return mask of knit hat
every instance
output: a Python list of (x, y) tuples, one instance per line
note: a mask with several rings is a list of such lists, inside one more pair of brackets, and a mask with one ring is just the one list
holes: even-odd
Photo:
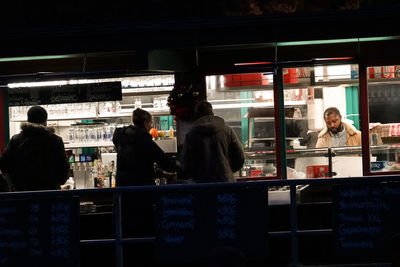
[(28, 122), (41, 124), (47, 121), (47, 112), (43, 107), (39, 106), (32, 106), (28, 111), (27, 115), (28, 119)]

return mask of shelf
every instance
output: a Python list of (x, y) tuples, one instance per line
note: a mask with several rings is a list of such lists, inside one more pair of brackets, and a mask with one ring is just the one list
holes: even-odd
[[(286, 151), (286, 159), (293, 159), (305, 157), (328, 157), (328, 148), (315, 148), (313, 149), (292, 149)], [(256, 148), (246, 148), (245, 153), (247, 160), (276, 160), (276, 151), (271, 148)], [(332, 148), (332, 156), (362, 156), (362, 151), (361, 147), (354, 146), (356, 147), (342, 147)], [(400, 152), (400, 147), (393, 146), (387, 145), (380, 145), (378, 146), (371, 146), (370, 148), (372, 154), (380, 154), (390, 152)]]
[[(121, 113), (117, 113), (101, 114), (97, 116), (91, 115), (74, 116), (58, 117), (50, 117), (49, 116), (48, 121), (58, 121), (73, 120), (77, 120), (98, 119), (112, 118), (125, 117), (131, 117), (133, 109), (130, 109), (129, 111)], [(153, 116), (166, 116), (171, 115), (170, 112), (169, 108), (165, 109), (146, 108), (148, 109), (144, 109), (149, 112)], [(21, 118), (17, 119), (12, 119), (9, 121), (14, 122), (25, 122), (27, 118)]]
[[(316, 148), (314, 149), (292, 149), (286, 151), (286, 159), (295, 159), (305, 157), (328, 157), (328, 148)], [(264, 148), (249, 148), (245, 150), (246, 160), (276, 160), (276, 151), (272, 149)], [(356, 155), (361, 156), (362, 154), (361, 147), (345, 147), (341, 148), (332, 148), (332, 156), (354, 156)]]
[[(213, 108), (214, 110), (219, 109), (224, 109), (243, 108), (273, 108), (275, 103), (271, 102), (255, 102), (253, 103), (245, 103), (225, 104), (213, 104)], [(285, 101), (285, 106), (293, 106), (306, 105), (306, 100), (301, 100), (303, 101)]]
[[(154, 95), (169, 95), (173, 88), (173, 86), (158, 86), (153, 88), (157, 89), (159, 90), (153, 90), (141, 91), (136, 88), (130, 88), (122, 89), (122, 95), (125, 96), (135, 96)], [(162, 88), (161, 90), (157, 88)], [(145, 88), (149, 88), (151, 87), (147, 87)]]
[[(154, 140), (157, 144), (164, 152), (171, 153), (176, 153), (177, 143), (176, 138), (167, 138), (165, 139), (160, 139)], [(81, 148), (94, 147), (110, 147), (115, 145), (110, 141), (107, 142), (101, 142), (81, 143), (64, 143), (65, 149)]]
[[(313, 81), (311, 77), (305, 77), (303, 78), (298, 78), (298, 83), (283, 83), (283, 90), (292, 89), (308, 88), (323, 87), (351, 86), (359, 86), (359, 79), (353, 79), (349, 78), (343, 79), (332, 79), (325, 81)], [(273, 90), (273, 83), (268, 85), (257, 85), (247, 86), (227, 87), (223, 87), (217, 88), (217, 91), (227, 92), (232, 91), (262, 91)], [(375, 84), (400, 84), (400, 78), (395, 78), (368, 79), (368, 85)]]
[(64, 145), (66, 149), (73, 148), (79, 148), (96, 147), (107, 147), (114, 146), (114, 144), (110, 141), (106, 142), (101, 142), (83, 143), (65, 143)]
[[(251, 117), (251, 119), (252, 119), (256, 122), (270, 122), (275, 120), (275, 118), (273, 117)], [(302, 120), (307, 120), (307, 117), (297, 118), (293, 118), (285, 117), (285, 121), (289, 120), (293, 120), (297, 121)], [(245, 117), (243, 118), (247, 118), (249, 117)]]
[[(133, 112), (134, 108), (129, 108), (131, 109), (124, 109), (123, 112), (111, 114), (101, 114), (96, 118), (107, 118), (126, 117), (131, 117)], [(143, 109), (147, 111), (153, 116), (166, 116), (171, 115), (170, 113), (170, 109), (168, 108), (145, 108)]]
[[(88, 114), (90, 115), (72, 116), (54, 117), (50, 117), (49, 116), (48, 121), (53, 121), (70, 120), (79, 120), (95, 118), (95, 116)], [(28, 120), (25, 118), (19, 118), (17, 119), (12, 119), (9, 121), (14, 122), (24, 122)]]

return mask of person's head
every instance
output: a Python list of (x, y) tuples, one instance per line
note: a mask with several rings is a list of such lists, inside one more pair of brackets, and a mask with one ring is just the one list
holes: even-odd
[(339, 110), (338, 109), (334, 107), (329, 107), (331, 108), (326, 109), (324, 113), (324, 118), (326, 125), (328, 129), (331, 133), (336, 134), (342, 130), (343, 128), (342, 121), (342, 117)]
[(210, 115), (214, 115), (213, 109), (211, 104), (209, 102), (205, 101), (201, 101), (197, 103), (196, 104), (194, 108), (194, 116), (195, 120), (200, 118), (204, 116)]
[(138, 108), (134, 110), (132, 114), (132, 122), (133, 122), (135, 126), (143, 128), (147, 131), (151, 131), (150, 130), (152, 127), (152, 117), (150, 113), (142, 109)]
[(46, 126), (47, 124), (47, 112), (43, 107), (39, 106), (33, 106), (28, 110), (27, 115), (28, 122), (32, 123), (41, 124)]

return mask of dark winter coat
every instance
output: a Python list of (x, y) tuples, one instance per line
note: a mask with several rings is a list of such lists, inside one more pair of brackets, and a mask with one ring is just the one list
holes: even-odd
[(122, 128), (117, 128), (114, 133), (113, 138), (113, 142), (117, 151), (117, 163), (116, 186), (143, 185), (154, 185), (154, 180), (155, 176), (154, 169), (154, 163), (156, 163), (163, 169), (167, 171), (171, 171), (175, 170), (175, 163), (165, 155), (161, 148), (152, 140), (152, 136), (143, 128), (137, 127), (132, 125)]
[(243, 166), (244, 160), (244, 153), (240, 142), (233, 130), (229, 127), (225, 125), (225, 121), (221, 118), (216, 116), (204, 116), (195, 121), (190, 131), (186, 135), (181, 156), (184, 170), (184, 174), (186, 178), (192, 179), (197, 182), (230, 182), (234, 181), (233, 173), (239, 170)]
[(54, 129), (39, 124), (27, 123), (22, 123), (20, 133), (13, 136), (0, 158), (0, 168), (2, 172), (8, 175), (12, 186), (13, 190), (18, 191), (49, 190), (60, 189), (60, 185), (64, 184), (67, 178), (69, 166), (66, 156), (62, 138), (54, 134)]

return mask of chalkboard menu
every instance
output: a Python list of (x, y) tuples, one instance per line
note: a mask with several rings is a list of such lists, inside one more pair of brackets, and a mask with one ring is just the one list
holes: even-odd
[(71, 84), (59, 86), (24, 87), (14, 88), (8, 88), (7, 92), (8, 96), (9, 106), (24, 106), (35, 105), (52, 104), (73, 103), (86, 102), (109, 101), (122, 100), (122, 89), (121, 82), (106, 82), (104, 83), (76, 84)]
[(79, 200), (76, 198), (70, 197), (66, 198), (38, 199), (28, 199), (8, 200), (0, 201), (0, 266), (39, 266), (43, 267), (58, 266), (79, 266)]
[(169, 192), (160, 196), (157, 206), (158, 229), (156, 240), (156, 251), (158, 260), (163, 261), (186, 261), (202, 259), (211, 253), (213, 249), (221, 247), (232, 247), (242, 252), (248, 258), (265, 258), (267, 254), (267, 212), (268, 204), (266, 187), (250, 187), (248, 188), (233, 188), (198, 190), (190, 190)]
[(335, 210), (335, 221), (334, 226), (336, 251), (340, 256), (355, 257), (359, 257), (371, 259), (384, 259), (388, 257), (391, 252), (391, 247), (394, 236), (400, 232), (400, 185), (397, 183), (384, 183), (380, 184), (353, 185), (338, 186), (335, 191)]

